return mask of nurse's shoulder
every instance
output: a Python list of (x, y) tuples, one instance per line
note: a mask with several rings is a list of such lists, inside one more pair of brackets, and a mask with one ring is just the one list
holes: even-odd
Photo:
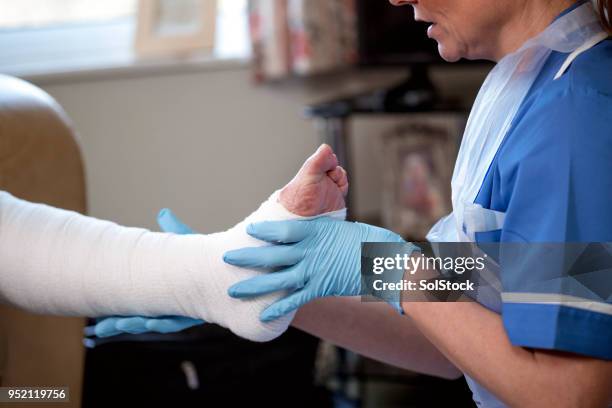
[[(526, 174), (536, 174), (535, 167), (541, 172), (546, 170), (546, 174), (538, 173), (542, 179), (549, 179), (548, 185), (556, 185), (552, 178), (557, 178), (556, 184), (567, 186), (568, 180), (560, 180), (565, 176), (575, 179), (591, 179), (593, 174), (598, 174), (600, 179), (607, 178), (601, 188), (607, 192), (612, 182), (612, 165), (609, 159), (612, 154), (612, 133), (609, 128), (612, 118), (612, 41), (606, 40), (578, 56), (563, 75), (557, 81), (552, 79), (558, 68), (554, 67), (546, 74), (551, 75), (551, 80), (545, 83), (535, 92), (521, 112), (514, 128), (503, 149), (503, 157), (500, 161), (500, 168), (513, 180), (522, 170), (529, 169)], [(565, 58), (559, 58), (559, 67)]]
[(575, 151), (595, 146), (587, 146), (582, 144), (583, 137), (588, 134), (590, 140), (598, 139), (608, 149), (612, 140), (612, 135), (609, 130), (609, 124), (612, 119), (612, 40), (608, 39), (601, 42), (578, 56), (559, 79), (550, 81), (538, 90), (525, 113), (522, 132), (537, 133), (534, 137), (545, 143), (553, 141), (557, 144), (565, 140), (574, 145)]
[(612, 38), (608, 38), (580, 55), (575, 60), (569, 68), (566, 74), (568, 77), (570, 90), (576, 92), (582, 91), (587, 93), (592, 92), (600, 93), (612, 97)]
[[(605, 121), (609, 122), (612, 114), (612, 39), (606, 39), (578, 56), (559, 79), (552, 80), (567, 56), (561, 55), (555, 59), (556, 63), (544, 73), (551, 78), (542, 84), (531, 97), (523, 109), (521, 119), (531, 124), (543, 121), (549, 126), (557, 128), (572, 128), (592, 121), (596, 124)], [(542, 137), (548, 132), (543, 132)]]
[[(530, 100), (505, 146), (499, 162), (500, 175), (504, 182), (503, 192), (507, 203), (503, 240), (511, 240), (517, 237), (529, 241), (552, 242), (574, 241), (579, 242), (608, 242), (612, 236), (612, 213), (609, 208), (612, 179), (612, 134), (609, 127), (612, 120), (612, 41), (606, 41), (581, 54), (558, 80), (551, 80), (542, 85)], [(546, 73), (554, 76), (555, 68)]]

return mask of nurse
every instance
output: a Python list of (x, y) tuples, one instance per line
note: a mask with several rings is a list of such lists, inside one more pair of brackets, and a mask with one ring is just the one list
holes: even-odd
[[(612, 80), (611, 1), (600, 1), (595, 8), (590, 2), (559, 0), (409, 0), (392, 0), (396, 6), (412, 5), (417, 19), (432, 23), (427, 34), (438, 42), (440, 55), (446, 60), (485, 59), (499, 62), (484, 84), (472, 110), (453, 176), (453, 213), (435, 226), (428, 236), (429, 241), (516, 242), (612, 242)], [(562, 290), (545, 304), (532, 297), (503, 292), (501, 305), (482, 305), (477, 302), (445, 303), (391, 302), (406, 317), (386, 313), (382, 306), (348, 298), (360, 294), (360, 247), (362, 242), (402, 242), (396, 234), (366, 225), (322, 219), (305, 222), (265, 222), (249, 226), (251, 236), (284, 245), (226, 253), (225, 262), (246, 267), (268, 266), (285, 268), (230, 287), (230, 296), (245, 298), (286, 289), (292, 293), (267, 309), (261, 316), (264, 321), (273, 320), (301, 306), (293, 325), (341, 345), (366, 354), (404, 367), (452, 377), (456, 369), (467, 377), (477, 403), (483, 406), (609, 406), (612, 402), (612, 315), (611, 292), (590, 303), (568, 302)], [(611, 275), (605, 282), (609, 292)]]
[[(432, 23), (427, 34), (438, 42), (440, 55), (446, 60), (485, 59), (498, 62), (481, 89), (470, 116), (453, 176), (453, 213), (438, 222), (427, 238), (433, 242), (523, 243), (612, 242), (612, 48), (611, 1), (601, 0), (594, 7), (592, 2), (567, 0), (392, 0), (393, 5), (414, 7), (416, 19)], [(287, 289), (291, 293), (262, 312), (261, 319), (269, 322), (297, 309), (294, 326), (363, 355), (407, 369), (448, 378), (466, 375), (478, 406), (563, 406), (606, 407), (612, 404), (612, 300), (610, 292), (588, 302), (569, 301), (562, 288), (544, 303), (539, 298), (501, 292), (499, 304), (479, 300), (459, 303), (409, 302), (406, 292), (386, 303), (361, 302), (360, 252), (362, 242), (402, 243), (408, 252), (417, 249), (395, 233), (368, 225), (321, 218), (308, 221), (266, 222), (251, 225), (247, 230), (252, 236), (279, 245), (262, 248), (249, 248), (225, 253), (224, 261), (240, 267), (276, 267), (276, 271), (231, 286), (229, 296), (245, 299)], [(526, 272), (536, 277), (541, 271), (535, 268)], [(611, 276), (605, 282), (609, 291)]]

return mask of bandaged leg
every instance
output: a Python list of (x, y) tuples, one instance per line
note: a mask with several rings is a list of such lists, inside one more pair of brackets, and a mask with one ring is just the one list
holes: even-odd
[[(258, 317), (262, 310), (277, 299), (277, 295), (246, 301), (236, 300), (227, 296), (227, 289), (232, 285), (259, 272), (232, 267), (224, 263), (222, 257), (227, 250), (264, 244), (245, 233), (248, 223), (266, 220), (281, 220), (299, 218), (285, 209), (278, 201), (276, 193), (248, 218), (228, 231), (209, 235), (177, 235), (151, 232), (143, 229), (122, 227), (116, 224), (87, 217), (78, 214), (20, 200), (7, 193), (0, 193), (0, 297), (12, 304), (31, 311), (47, 314), (99, 316), (120, 315), (143, 315), (147, 316), (176, 315), (198, 318), (227, 327), (240, 336), (257, 341), (265, 341), (274, 338), (286, 330), (292, 316), (267, 324), (261, 323)], [(343, 217), (344, 211), (336, 211), (332, 216)]]
[[(259, 319), (260, 312), (284, 294), (275, 294), (252, 300), (236, 300), (227, 296), (227, 290), (231, 285), (261, 272), (236, 268), (224, 263), (222, 257), (227, 250), (265, 245), (246, 234), (246, 225), (257, 221), (301, 218), (287, 210), (278, 200), (279, 194), (275, 193), (255, 212), (242, 222), (226, 232), (209, 235), (177, 235), (151, 232), (143, 229), (123, 227), (111, 222), (103, 221), (43, 205), (23, 201), (0, 191), (0, 299), (28, 310), (46, 314), (97, 316), (122, 315), (140, 315), (147, 316), (176, 315), (197, 318), (226, 327), (238, 335), (254, 341), (266, 341), (276, 337), (286, 330), (293, 316), (289, 316), (270, 323), (262, 323)], [(307, 197), (313, 188), (313, 184), (295, 185), (295, 180), (282, 191), (293, 197), (302, 190)], [(345, 210), (328, 213), (332, 217), (345, 218)]]

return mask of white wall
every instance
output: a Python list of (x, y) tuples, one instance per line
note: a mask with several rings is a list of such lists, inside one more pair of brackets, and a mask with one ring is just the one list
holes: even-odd
[[(371, 72), (334, 76), (303, 82), (269, 86), (253, 86), (248, 68), (236, 68), (157, 75), (70, 80), (42, 83), (43, 88), (56, 98), (72, 118), (79, 133), (86, 165), (90, 214), (129, 225), (155, 228), (155, 215), (160, 208), (169, 207), (200, 231), (210, 232), (228, 227), (249, 213), (276, 188), (285, 184), (295, 173), (303, 161), (318, 145), (319, 137), (312, 123), (301, 116), (302, 109), (309, 102), (325, 99), (340, 92), (366, 88), (395, 81), (404, 71)], [(357, 212), (368, 212), (377, 209), (380, 184), (376, 182), (381, 162), (369, 156), (372, 133), (376, 133), (376, 127), (354, 125), (357, 168), (352, 181), (358, 188)], [(483, 69), (463, 68), (458, 72), (438, 72), (436, 76), (445, 93), (471, 101), (484, 73)], [(364, 182), (360, 185), (359, 174), (363, 175)]]

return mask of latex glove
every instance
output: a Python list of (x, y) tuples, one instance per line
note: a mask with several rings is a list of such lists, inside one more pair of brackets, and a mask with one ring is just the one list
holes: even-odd
[(152, 318), (148, 317), (137, 316), (133, 317), (112, 317), (104, 318), (97, 323), (94, 328), (95, 335), (102, 338), (127, 333), (131, 334), (156, 333), (168, 333), (179, 332), (204, 323), (204, 321), (185, 317), (175, 316)]
[[(109, 337), (124, 333), (139, 334), (150, 332), (159, 333), (169, 333), (182, 331), (191, 327), (205, 323), (201, 320), (186, 317), (174, 316), (169, 316), (153, 318), (138, 316), (132, 317), (110, 317), (99, 320), (94, 327), (94, 333), (99, 337)], [(178, 234), (193, 234), (194, 231), (177, 218), (170, 209), (162, 209), (157, 217), (157, 221), (162, 231)]]
[[(325, 217), (306, 221), (263, 222), (249, 225), (247, 232), (255, 238), (273, 243), (285, 244), (258, 248), (248, 248), (226, 252), (224, 256), (225, 262), (239, 267), (258, 268), (285, 268), (279, 271), (254, 277), (230, 287), (229, 295), (236, 298), (243, 298), (257, 296), (277, 291), (286, 290), (293, 292), (269, 307), (261, 314), (260, 319), (265, 322), (276, 319), (317, 298), (331, 296), (356, 296), (361, 294), (361, 242), (379, 242), (406, 243), (400, 236), (390, 231), (365, 224), (340, 221)], [(396, 309), (401, 310), (398, 299), (393, 305)], [(408, 244), (411, 251), (417, 249), (414, 245)]]

